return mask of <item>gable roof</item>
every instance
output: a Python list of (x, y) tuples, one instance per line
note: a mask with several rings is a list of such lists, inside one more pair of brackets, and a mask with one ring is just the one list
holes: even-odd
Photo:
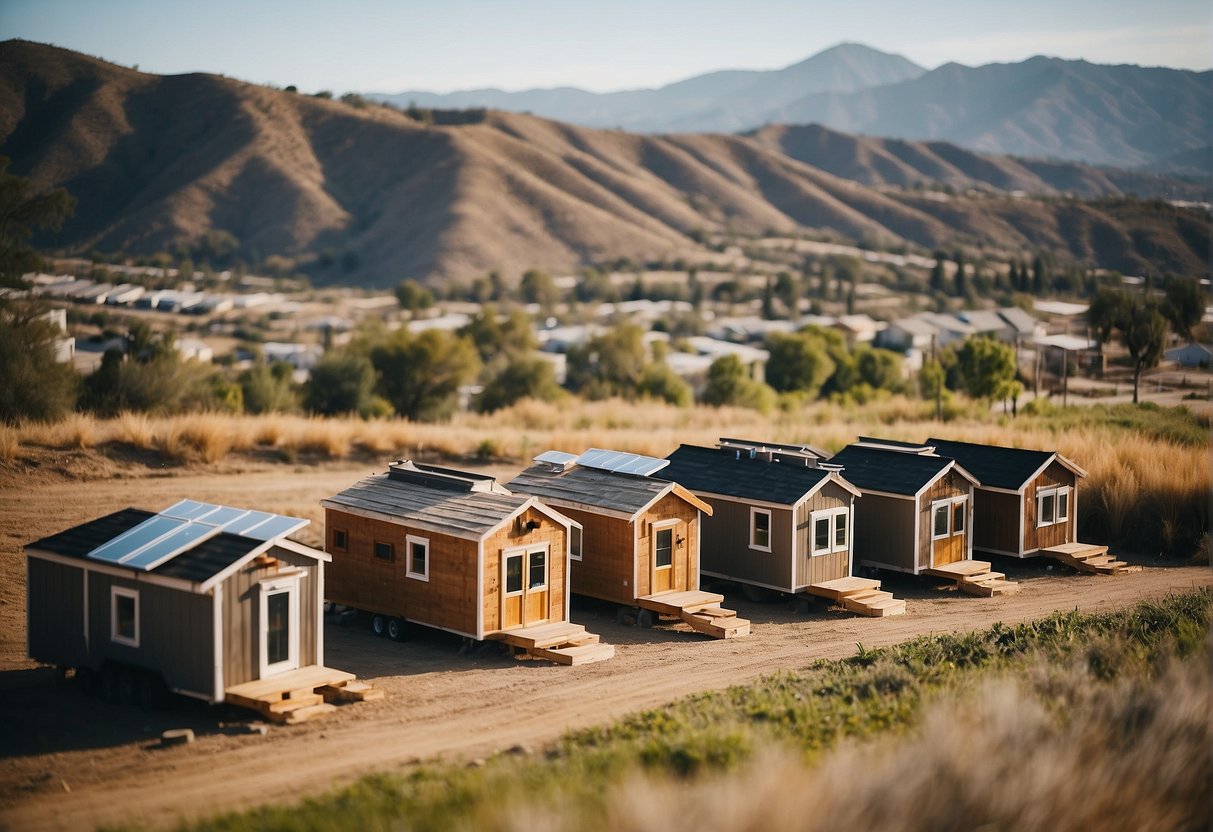
[[(792, 462), (766, 461), (738, 454), (732, 449), (717, 449), (684, 444), (667, 457), (671, 464), (659, 473), (662, 478), (676, 482), (693, 491), (781, 504), (792, 506), (832, 478), (833, 472)], [(857, 490), (841, 481), (843, 487), (857, 494)]]
[[(197, 543), (169, 560), (146, 572), (117, 563), (99, 561), (88, 557), (89, 552), (153, 517), (155, 513), (133, 508), (126, 508), (28, 544), (27, 549), (34, 549), (80, 561), (85, 565), (101, 568), (112, 568), (197, 584), (202, 584), (220, 574), (247, 556), (271, 547), (275, 541), (266, 541), (222, 531)], [(318, 559), (325, 558), (321, 552), (309, 550)]]
[(560, 471), (548, 464), (540, 463), (526, 469), (507, 484), (508, 488), (541, 497), (558, 505), (562, 503), (617, 516), (631, 520), (667, 494), (673, 492), (707, 515), (712, 513), (711, 507), (677, 483), (655, 478), (583, 467), (579, 465)]
[(321, 501), (321, 506), (393, 522), (402, 522), (424, 529), (465, 539), (479, 540), (528, 507), (533, 505), (567, 527), (570, 521), (562, 515), (547, 508), (530, 497), (496, 491), (458, 490), (432, 481), (400, 479), (386, 473), (372, 475)]
[(983, 486), (1017, 491), (1033, 479), (1056, 458), (1059, 462), (1079, 476), (1085, 476), (1085, 471), (1055, 452), (972, 443), (933, 438), (927, 442), (936, 448), (936, 452), (942, 456), (954, 459), (979, 479)]
[(853, 444), (844, 448), (831, 459), (829, 463), (843, 466), (841, 474), (849, 481), (861, 489), (916, 497), (921, 490), (944, 474), (953, 465), (967, 478), (976, 482), (971, 475), (950, 458)]

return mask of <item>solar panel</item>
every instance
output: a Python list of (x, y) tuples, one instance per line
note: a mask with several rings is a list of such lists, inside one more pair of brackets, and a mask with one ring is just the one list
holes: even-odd
[(186, 499), (179, 502), (89, 552), (87, 556), (92, 559), (142, 570), (151, 570), (201, 542), (223, 531), (262, 541), (267, 541), (288, 535), (310, 522), (305, 519), (202, 502)]
[(669, 460), (618, 451), (591, 448), (575, 459), (582, 466), (606, 471), (644, 476), (649, 476), (665, 467), (669, 464)]
[(554, 450), (549, 450), (533, 458), (533, 461), (557, 465), (565, 465), (578, 459), (577, 455), (565, 452)]

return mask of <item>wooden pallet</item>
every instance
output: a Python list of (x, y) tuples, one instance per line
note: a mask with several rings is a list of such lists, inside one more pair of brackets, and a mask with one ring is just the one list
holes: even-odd
[(1108, 554), (1108, 546), (1078, 543), (1067, 543), (1041, 549), (1041, 555), (1053, 558), (1078, 570), (1091, 574), (1116, 575), (1142, 571), (1141, 567), (1117, 559)]
[(736, 612), (719, 606), (724, 599), (721, 594), (693, 590), (684, 592), (671, 592), (637, 598), (637, 605), (667, 617), (679, 618), (696, 631), (717, 638), (727, 639), (748, 635), (751, 627), (749, 620), (737, 617)]
[(906, 603), (904, 599), (896, 599), (891, 592), (881, 590), (879, 580), (849, 576), (842, 578), (810, 585), (807, 591), (812, 594), (830, 599), (842, 608), (860, 615), (871, 617), (883, 617), (904, 614), (906, 610)]
[(230, 687), (225, 692), (225, 701), (238, 706), (255, 710), (265, 718), (279, 724), (295, 724), (324, 716), (336, 709), (334, 702), (370, 701), (383, 698), (383, 692), (365, 683), (356, 682), (354, 674), (317, 665), (312, 665), (262, 680), (257, 680)]
[(992, 571), (990, 562), (974, 560), (963, 560), (941, 566), (924, 570), (924, 574), (942, 578), (955, 582), (959, 590), (968, 594), (988, 597), (996, 595), (1015, 594), (1019, 589), (1018, 583), (1006, 580), (1004, 573)]
[(581, 665), (613, 658), (615, 651), (612, 645), (601, 643), (599, 635), (586, 632), (585, 626), (568, 622), (552, 622), (488, 634), (487, 638), (502, 641), (520, 650), (523, 656), (551, 661), (565, 665)]

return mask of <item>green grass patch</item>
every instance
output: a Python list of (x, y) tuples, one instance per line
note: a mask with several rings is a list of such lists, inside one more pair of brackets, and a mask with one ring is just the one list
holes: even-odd
[[(852, 658), (818, 662), (803, 671), (776, 674), (749, 685), (688, 697), (665, 707), (640, 713), (605, 727), (573, 732), (541, 753), (495, 756), (482, 766), (424, 765), (408, 774), (370, 776), (347, 788), (288, 807), (271, 807), (219, 817), (188, 828), (200, 830), (441, 830), (509, 827), (512, 812), (548, 812), (568, 828), (602, 825), (612, 791), (637, 774), (696, 783), (719, 772), (736, 770), (773, 746), (812, 762), (845, 740), (912, 733), (928, 704), (944, 696), (970, 697), (988, 680), (1076, 667), (1092, 686), (1114, 687), (1119, 680), (1153, 678), (1177, 662), (1199, 661), (1207, 655), (1211, 594), (1200, 590), (1106, 614), (1058, 613), (1034, 622), (955, 635), (924, 636), (893, 647), (868, 650), (860, 645)], [(1036, 695), (1050, 708), (1048, 685), (1041, 685)]]
[(1045, 400), (1032, 400), (1021, 409), (1019, 423), (1024, 424), (1036, 424), (1056, 434), (1094, 426), (1106, 427), (1186, 446), (1201, 446), (1209, 443), (1210, 421), (1208, 417), (1194, 413), (1184, 406), (1166, 407), (1148, 401), (1139, 404), (1123, 403), (1111, 405), (1102, 404), (1064, 407)]

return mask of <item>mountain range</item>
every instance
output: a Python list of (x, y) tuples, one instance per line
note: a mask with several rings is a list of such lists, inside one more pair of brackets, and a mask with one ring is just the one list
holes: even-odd
[[(849, 136), (817, 127), (769, 127), (747, 135), (653, 135), (587, 128), (526, 115), (494, 111), (428, 114), (433, 122), (358, 99), (326, 100), (207, 74), (156, 76), (55, 47), (20, 41), (0, 42), (0, 153), (12, 158), (12, 171), (45, 186), (66, 186), (80, 202), (54, 242), (65, 251), (143, 254), (195, 244), (210, 231), (223, 230), (238, 238), (241, 256), (253, 263), (280, 254), (321, 281), (388, 287), (402, 279), (465, 280), (496, 269), (513, 276), (532, 266), (564, 271), (618, 256), (645, 258), (702, 254), (701, 232), (826, 233), (849, 239), (927, 247), (968, 245), (1020, 255), (1039, 250), (1122, 271), (1206, 272), (1209, 247), (1208, 214), (1156, 201), (1060, 198), (1063, 192), (1092, 197), (1184, 192), (1195, 187), (1156, 177), (982, 155), (942, 143), (895, 142)], [(1012, 190), (1049, 197), (1026, 199)]]
[[(444, 107), (486, 107), (534, 114), (587, 126), (656, 133), (747, 131), (769, 124), (819, 124), (841, 131), (886, 137), (945, 141), (981, 152), (1074, 161), (1125, 168), (1138, 167), (1208, 177), (1213, 173), (1213, 71), (1099, 65), (1077, 60), (1036, 57), (1021, 62), (970, 67), (951, 62), (929, 72), (906, 59), (857, 44), (841, 44), (781, 70), (714, 72), (655, 89), (596, 94), (572, 88), (510, 92), (491, 89), (439, 94), (416, 91), (372, 96), (401, 106)], [(1182, 167), (1168, 160), (1187, 152), (1196, 152)]]

